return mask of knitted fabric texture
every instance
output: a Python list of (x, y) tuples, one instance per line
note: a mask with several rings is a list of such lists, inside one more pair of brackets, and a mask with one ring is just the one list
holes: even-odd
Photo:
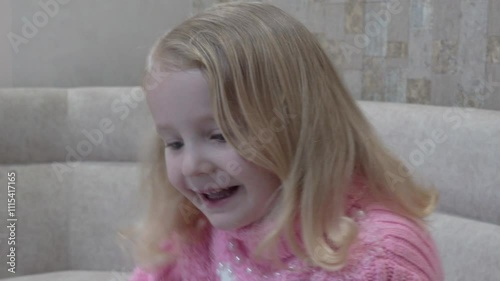
[[(444, 280), (443, 271), (437, 248), (429, 232), (412, 221), (395, 213), (388, 208), (363, 196), (363, 189), (358, 186), (349, 193), (346, 203), (346, 214), (357, 222), (359, 229), (358, 237), (351, 247), (346, 265), (340, 270), (333, 272), (310, 266), (292, 254), (282, 238), (278, 253), (281, 260), (288, 267), (273, 272), (268, 263), (251, 259), (250, 253), (260, 241), (269, 225), (261, 224), (253, 224), (234, 231), (222, 231), (209, 226), (205, 241), (184, 249), (182, 257), (157, 272), (147, 272), (139, 267), (135, 268), (129, 280), (134, 281), (196, 281), (200, 280), (217, 281), (296, 280), (324, 281), (329, 280), (344, 281), (383, 281), (387, 280), (400, 281), (414, 281), (419, 280), (440, 281)], [(163, 249), (167, 250), (172, 246), (165, 242)]]

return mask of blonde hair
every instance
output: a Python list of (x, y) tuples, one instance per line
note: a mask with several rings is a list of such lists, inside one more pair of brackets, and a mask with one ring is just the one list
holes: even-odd
[[(166, 71), (200, 69), (208, 82), (215, 119), (227, 141), (245, 158), (273, 172), (282, 182), (281, 198), (275, 227), (261, 244), (258, 250), (277, 245), (280, 237), (283, 233), (293, 252), (299, 257), (327, 270), (338, 270), (345, 264), (350, 246), (356, 238), (358, 231), (355, 222), (345, 214), (346, 197), (353, 175), (359, 174), (366, 178), (367, 192), (399, 214), (420, 222), (433, 211), (437, 200), (437, 190), (418, 185), (409, 175), (400, 175), (401, 168), (406, 169), (403, 163), (382, 144), (372, 127), (346, 89), (329, 59), (313, 34), (299, 21), (275, 6), (260, 2), (232, 3), (218, 4), (192, 17), (165, 34), (154, 45), (148, 58), (143, 87), (146, 91), (155, 83), (153, 71)], [(206, 222), (206, 218), (167, 181), (163, 142), (153, 134), (151, 149), (143, 160), (143, 175), (141, 185), (148, 197), (149, 205), (143, 223), (127, 236), (136, 241), (134, 256), (143, 267), (156, 267), (173, 258), (174, 251), (163, 251), (158, 244), (166, 238), (177, 239), (183, 243), (202, 241), (204, 232), (201, 222)], [(294, 232), (294, 220), (300, 218), (300, 233), (303, 244), (301, 248)], [(276, 115), (286, 117), (286, 123), (280, 130), (269, 130), (275, 127)], [(265, 142), (249, 141), (265, 131), (270, 135)], [(399, 175), (399, 180), (394, 180), (394, 175)]]

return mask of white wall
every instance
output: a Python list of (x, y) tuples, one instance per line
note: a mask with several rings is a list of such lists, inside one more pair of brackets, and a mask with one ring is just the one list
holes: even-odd
[[(73, 87), (96, 86), (136, 86), (140, 84), (146, 54), (156, 38), (189, 16), (192, 1), (180, 0), (56, 0), (0, 0), (0, 87)], [(7, 37), (10, 31), (12, 38)]]
[(0, 87), (12, 87), (12, 52), (6, 36), (11, 29), (11, 14), (10, 1), (0, 0)]

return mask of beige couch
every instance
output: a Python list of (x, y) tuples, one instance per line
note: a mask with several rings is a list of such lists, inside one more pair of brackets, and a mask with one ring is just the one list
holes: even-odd
[[(138, 88), (16, 88), (0, 90), (0, 184), (0, 278), (15, 281), (69, 280), (125, 281), (134, 266), (130, 254), (119, 246), (116, 231), (134, 220), (143, 209), (136, 201), (138, 180), (137, 153), (142, 145), (143, 135), (153, 127), (142, 93)], [(431, 230), (437, 242), (442, 258), (447, 280), (500, 280), (500, 112), (492, 111), (405, 104), (359, 101), (360, 105), (389, 147), (406, 160), (420, 181), (436, 184), (441, 191), (440, 211), (431, 217)], [(9, 249), (7, 242), (7, 174), (15, 170), (16, 201), (15, 212), (17, 219), (15, 232), (16, 246), (15, 258), (16, 274), (7, 272), (7, 256)]]

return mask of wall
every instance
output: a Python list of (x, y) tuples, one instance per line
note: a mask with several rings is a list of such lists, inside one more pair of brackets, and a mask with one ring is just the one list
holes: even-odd
[[(483, 108), (500, 110), (500, 1), (496, 0), (352, 0), (267, 0), (298, 18), (320, 39), (332, 60), (342, 74), (355, 99)], [(198, 12), (215, 3), (229, 1), (205, 0), (193, 0), (193, 11)]]
[[(491, 0), (268, 0), (298, 18), (319, 38), (343, 77), (354, 98), (361, 100), (369, 100), (482, 108), (500, 110), (500, 0)], [(159, 1), (110, 0), (106, 1), (88, 0), (2, 0), (0, 6), (0, 87), (72, 87), (95, 86), (136, 86), (140, 84), (145, 57), (154, 40), (164, 32), (187, 17), (223, 0)], [(58, 3), (58, 12), (51, 13), (50, 3)], [(21, 39), (14, 40), (8, 37), (9, 33), (19, 35)], [(30, 24), (34, 25), (36, 32), (28, 28)]]
[(181, 0), (158, 1), (152, 0), (109, 0), (105, 1), (89, 0), (84, 1), (78, 0), (1, 0), (0, 5), (0, 87), (72, 87), (95, 86), (138, 86), (140, 82), (147, 52), (157, 37), (187, 17), (190, 11), (190, 2)]
[[(0, 87), (12, 87), (12, 54), (8, 40), (0, 39)], [(0, 1), (0, 36), (4, 37), (11, 29), (11, 14), (10, 1)]]

